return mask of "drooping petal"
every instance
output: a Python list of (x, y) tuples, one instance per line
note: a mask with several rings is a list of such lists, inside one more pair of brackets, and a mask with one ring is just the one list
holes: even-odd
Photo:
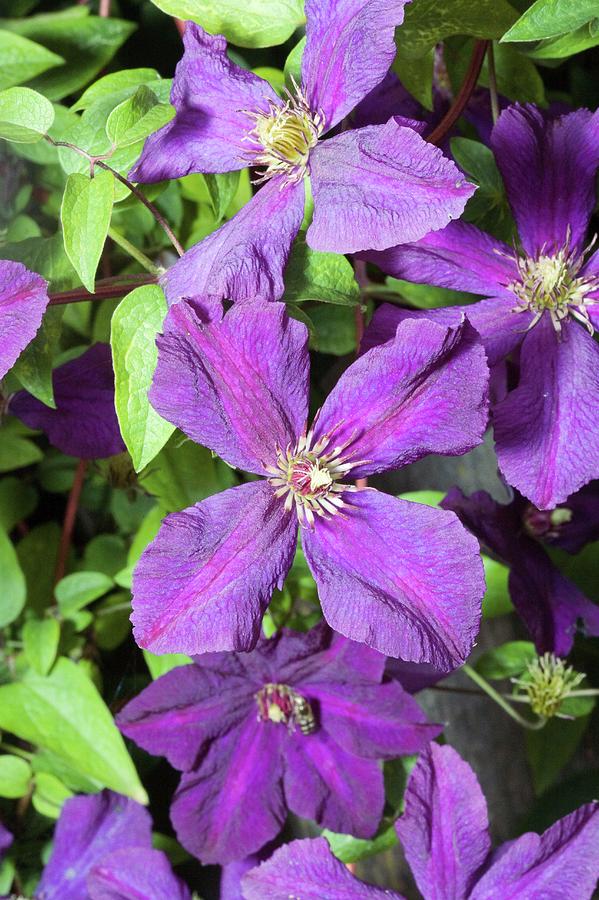
[(479, 539), (486, 549), (510, 565), (515, 562), (525, 562), (529, 550), (536, 547), (523, 531), (523, 523), (520, 514), (520, 503), (501, 504), (496, 501), (485, 491), (478, 491), (467, 497), (459, 488), (453, 487), (441, 502), (441, 506), (456, 513), (467, 529)]
[(579, 110), (563, 116), (554, 117), (531, 105), (522, 106), (515, 104), (502, 112), (492, 134), (491, 143), (503, 178), (525, 252), (532, 256), (541, 252), (545, 245), (549, 250), (561, 248), (571, 235), (570, 246), (581, 248), (585, 241), (587, 228), (595, 203), (595, 176), (599, 163), (599, 113), (592, 114), (587, 110)]
[(346, 495), (348, 504), (342, 513), (329, 519), (317, 518), (313, 530), (304, 528), (302, 538), (306, 557), (317, 583), (324, 614), (331, 627), (354, 640), (361, 641), (385, 654), (410, 661), (431, 663), (442, 671), (449, 671), (459, 665), (468, 655), (478, 632), (484, 581), (477, 541), (464, 530), (454, 514), (391, 497), (370, 489)]
[(242, 887), (241, 885), (243, 876), (249, 871), (271, 856), (272, 852), (277, 845), (277, 840), (265, 845), (258, 853), (250, 855), (222, 866), (221, 871), (219, 896), (219, 900), (243, 900)]
[(122, 452), (126, 449), (120, 433), (114, 402), (114, 376), (109, 344), (97, 343), (76, 358), (56, 368), (53, 373), (53, 384), (56, 409), (52, 409), (25, 391), (19, 391), (10, 399), (9, 410), (31, 428), (45, 431), (51, 443), (65, 454), (86, 459), (108, 457)]
[(490, 843), (486, 802), (474, 772), (453, 748), (432, 743), (421, 756), (409, 779), (405, 796), (405, 812), (396, 824), (397, 832), (418, 887), (426, 900), (467, 900), (478, 873), (489, 853)]
[(183, 511), (167, 516), (157, 536), (141, 556), (133, 577), (133, 612), (134, 636), (139, 645), (156, 653), (180, 652), (190, 655), (217, 650), (250, 650), (259, 638), (262, 617), (276, 585), (281, 585), (291, 565), (295, 553), (297, 521), (294, 513), (287, 513), (267, 482), (257, 481), (227, 490)]
[(116, 720), (121, 732), (149, 753), (166, 756), (172, 766), (184, 771), (193, 768), (211, 743), (219, 738), (247, 716), (249, 710), (255, 707), (253, 696), (256, 687), (243, 676), (217, 672), (196, 664), (177, 667), (153, 682), (122, 709)]
[(34, 338), (41, 324), (43, 315), (50, 300), (47, 289), (47, 282), (40, 276), (29, 270), (22, 264), (16, 261), (0, 260), (0, 378), (2, 378), (14, 364), (21, 353)]
[(409, 0), (306, 0), (306, 44), (302, 59), (302, 87), (311, 109), (323, 112), (326, 130), (332, 129), (384, 78), (396, 55), (395, 28), (403, 22), (404, 7)]
[(69, 798), (65, 803), (55, 831), (53, 849), (36, 892), (37, 900), (79, 900), (86, 895), (85, 885), (87, 876), (93, 866), (110, 853), (125, 848), (150, 848), (152, 824), (149, 813), (135, 801), (106, 790), (99, 794)]
[(149, 848), (129, 848), (112, 853), (92, 869), (87, 880), (87, 889), (90, 900), (140, 900), (147, 897), (153, 900), (191, 900), (191, 893), (187, 887), (173, 872), (167, 857), (163, 852)]
[(470, 900), (528, 900), (590, 900), (599, 878), (599, 808), (595, 802), (583, 806), (557, 822), (540, 836), (534, 833), (527, 833), (499, 850), (496, 860), (474, 888), (470, 896)]
[(340, 861), (332, 855), (325, 838), (294, 840), (277, 850), (271, 858), (246, 874), (242, 880), (242, 888), (244, 900), (289, 900), (289, 896), (297, 896), (304, 900), (403, 900), (402, 895), (366, 884), (356, 879)]
[(521, 350), (519, 387), (512, 391), (495, 407), (493, 415), (496, 450), (501, 471), (507, 482), (515, 487), (540, 509), (551, 509), (599, 474), (599, 408), (595, 399), (599, 392), (599, 347), (586, 331), (577, 323), (570, 321), (563, 324), (561, 339), (556, 334), (548, 316), (544, 315), (540, 322), (527, 335)]
[(282, 787), (283, 770), (280, 746), (287, 733), (281, 724), (258, 721), (253, 710), (240, 726), (230, 731), (224, 739), (213, 745), (197, 769), (183, 776), (171, 807), (171, 818), (181, 844), (204, 863), (226, 863), (248, 855), (258, 850), (278, 833), (287, 814)]
[(192, 298), (205, 295), (220, 300), (224, 298), (236, 301), (257, 300), (267, 301), (280, 299), (284, 291), (283, 271), (288, 261), (291, 244), (300, 228), (304, 212), (304, 191), (303, 182), (285, 184), (282, 175), (270, 179), (236, 215), (185, 253), (161, 278), (169, 304), (173, 304), (183, 298)]
[[(319, 725), (348, 753), (364, 758), (379, 759), (384, 758), (391, 759), (398, 756), (420, 752), (442, 730), (442, 726), (429, 723), (425, 715), (414, 699), (396, 682), (381, 685), (311, 684), (309, 695), (318, 701)], [(302, 693), (300, 684), (297, 689)]]
[(482, 442), (488, 418), (488, 370), (485, 353), (479, 336), (468, 323), (462, 322), (457, 328), (447, 328), (426, 319), (408, 319), (398, 326), (395, 338), (361, 356), (342, 376), (320, 410), (314, 427), (315, 441), (331, 434), (331, 446), (344, 446), (343, 458), (355, 464), (348, 478), (363, 477), (403, 466), (431, 453), (460, 456)]
[(165, 334), (158, 338), (158, 362), (150, 395), (151, 404), (163, 417), (177, 425), (193, 440), (210, 448), (231, 465), (258, 474), (267, 474), (266, 466), (276, 464), (278, 449), (293, 445), (304, 428), (307, 413), (309, 370), (306, 326), (288, 317), (283, 304), (253, 304), (245, 308), (232, 308), (221, 321), (204, 325), (188, 302), (171, 307), (164, 325)]
[(520, 344), (532, 319), (532, 314), (527, 311), (514, 313), (515, 300), (507, 294), (499, 297), (491, 297), (466, 306), (444, 307), (426, 310), (405, 309), (384, 303), (375, 313), (361, 344), (361, 352), (365, 352), (372, 347), (392, 338), (395, 333), (398, 324), (406, 319), (428, 319), (445, 326), (456, 326), (464, 315), (482, 338), (489, 365), (494, 367)]
[(561, 574), (541, 548), (533, 548), (537, 552), (529, 552), (524, 562), (512, 567), (509, 578), (509, 591), (515, 606), (531, 634), (539, 653), (550, 652), (566, 657), (572, 648), (579, 623), (583, 634), (599, 636), (599, 606), (586, 597), (576, 585)]
[(507, 285), (519, 277), (513, 251), (509, 246), (468, 223), (456, 220), (440, 230), (427, 235), (416, 243), (399, 245), (382, 251), (368, 251), (359, 254), (359, 258), (375, 263), (385, 273), (405, 280), (488, 296), (502, 295)]
[(543, 541), (573, 554), (578, 553), (585, 544), (599, 540), (599, 482), (588, 485), (580, 491), (570, 497), (560, 509), (563, 514), (571, 516), (558, 522), (552, 522), (550, 531), (542, 537)]
[(255, 122), (246, 112), (269, 111), (268, 101), (280, 102), (270, 85), (261, 78), (233, 63), (227, 54), (227, 42), (221, 35), (212, 36), (192, 22), (187, 22), (183, 39), (185, 52), (176, 69), (170, 101), (176, 110), (176, 118), (148, 138), (141, 157), (128, 176), (134, 181), (146, 183), (181, 177), (193, 173), (220, 173), (244, 168), (248, 163), (248, 144), (243, 140), (254, 127)]
[(307, 233), (308, 244), (315, 250), (349, 253), (370, 249), (383, 250), (397, 244), (419, 240), (427, 233), (445, 227), (450, 220), (460, 216), (475, 187), (466, 182), (454, 163), (446, 158), (439, 149), (426, 142), (413, 129), (400, 125), (392, 118), (388, 123), (345, 132), (319, 143), (310, 155), (310, 170), (314, 202), (314, 217)]
[(326, 730), (321, 729), (307, 737), (296, 731), (285, 744), (285, 766), (284, 785), (286, 800), (290, 809), (298, 815), (315, 821), (321, 826), (336, 832), (349, 833), (362, 838), (371, 838), (376, 830), (383, 812), (384, 802), (384, 789), (382, 771), (376, 760), (360, 758), (344, 750)]

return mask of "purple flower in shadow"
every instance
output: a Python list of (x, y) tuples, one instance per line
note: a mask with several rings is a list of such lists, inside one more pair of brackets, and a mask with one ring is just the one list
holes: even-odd
[(387, 74), (396, 52), (394, 33), (403, 20), (405, 0), (306, 0), (306, 46), (303, 54), (301, 83), (281, 99), (266, 81), (230, 61), (224, 37), (209, 35), (198, 26), (187, 22), (184, 38), (185, 53), (176, 70), (171, 100), (177, 112), (174, 120), (149, 138), (130, 178), (142, 182), (154, 182), (195, 172), (218, 173), (258, 166), (264, 186), (237, 216), (190, 250), (163, 278), (169, 302), (202, 294), (233, 299), (279, 299), (284, 289), (282, 275), (292, 243), (304, 216), (304, 174), (310, 174), (314, 206), (313, 220), (307, 232), (308, 245), (316, 250), (345, 253), (369, 248), (383, 249), (401, 242), (416, 240), (459, 216), (475, 189), (449, 159), (412, 129), (391, 117), (386, 123), (338, 133), (322, 141)]
[(21, 353), (34, 338), (41, 324), (43, 316), (50, 299), (47, 290), (47, 282), (39, 275), (29, 270), (21, 263), (7, 260), (0, 260), (0, 379), (4, 376), (14, 364)]
[(114, 377), (110, 348), (107, 344), (97, 343), (76, 358), (56, 368), (53, 373), (53, 383), (56, 408), (50, 408), (26, 391), (19, 391), (10, 398), (8, 410), (31, 428), (43, 430), (51, 443), (65, 454), (86, 459), (97, 459), (119, 454), (126, 449), (120, 433), (114, 402)]
[[(492, 410), (498, 464), (506, 480), (541, 509), (551, 509), (599, 474), (599, 407), (594, 399), (599, 391), (599, 347), (593, 339), (594, 328), (599, 325), (599, 250), (586, 259), (586, 233), (595, 202), (595, 177), (599, 163), (599, 114), (581, 110), (559, 117), (530, 106), (514, 105), (502, 113), (492, 133), (491, 142), (519, 231), (519, 246), (513, 249), (469, 224), (458, 222), (413, 244), (361, 255), (396, 277), (479, 294), (487, 298), (468, 306), (464, 312), (482, 337), (492, 366), (519, 347), (520, 371), (518, 386), (497, 402)], [(420, 313), (384, 306), (377, 312), (366, 347), (393, 335), (399, 321), (409, 317), (427, 317), (448, 325), (457, 321), (462, 310), (448, 308)]]
[(119, 714), (117, 721), (122, 732), (150, 753), (165, 755), (172, 765), (184, 772), (171, 809), (171, 819), (183, 846), (206, 863), (227, 863), (255, 852), (279, 833), (289, 809), (330, 829), (367, 838), (375, 834), (384, 806), (383, 774), (378, 761), (420, 751), (442, 728), (428, 723), (416, 702), (395, 682), (381, 683), (385, 662), (383, 655), (333, 634), (323, 622), (305, 634), (283, 630), (270, 640), (262, 639), (252, 654), (218, 653), (196, 657), (193, 665), (178, 667), (151, 684)]
[[(541, 835), (530, 832), (491, 851), (486, 802), (474, 772), (453, 748), (432, 743), (423, 753), (410, 777), (405, 796), (405, 812), (395, 825), (407, 859), (424, 900), (585, 900), (591, 899), (599, 874), (599, 806), (595, 803), (586, 804), (557, 822)], [(244, 900), (287, 900), (291, 896), (307, 900), (403, 900), (401, 895), (365, 884), (354, 878), (343, 864), (333, 857), (324, 838), (292, 842), (276, 851), (270, 859), (245, 875), (241, 882)]]
[(53, 849), (35, 894), (35, 900), (155, 900), (192, 900), (188, 889), (173, 873), (167, 858), (163, 853), (152, 849), (152, 823), (149, 813), (135, 801), (106, 790), (96, 795), (72, 797), (64, 803), (55, 831)]
[(171, 306), (159, 344), (159, 357), (150, 399), (156, 410), (194, 440), (210, 448), (230, 464), (262, 477), (168, 516), (136, 567), (133, 584), (133, 620), (137, 644), (158, 653), (252, 649), (259, 637), (262, 618), (275, 586), (283, 583), (294, 557), (299, 523), (305, 555), (317, 585), (325, 617), (333, 628), (386, 654), (450, 670), (466, 658), (477, 635), (484, 584), (477, 544), (452, 513), (397, 499), (370, 488), (357, 489), (350, 481), (402, 466), (430, 453), (460, 455), (479, 443), (486, 424), (487, 367), (477, 334), (467, 323), (448, 329), (433, 323), (404, 323), (393, 340), (358, 359), (343, 375), (307, 430), (309, 363), (306, 326), (288, 317), (283, 304), (236, 305), (220, 320), (204, 325), (188, 303)]
[(484, 491), (474, 493), (468, 499), (457, 487), (451, 490), (441, 504), (443, 508), (453, 510), (464, 524), (492, 554), (510, 566), (509, 592), (516, 609), (532, 635), (539, 653), (551, 652), (564, 657), (571, 650), (577, 625), (581, 624), (585, 634), (599, 636), (599, 607), (584, 595), (577, 586), (560, 572), (543, 548), (542, 543), (557, 545), (576, 553), (587, 541), (596, 539), (599, 532), (599, 498), (596, 486), (589, 486), (552, 511), (541, 511), (518, 495), (508, 506), (500, 504)]

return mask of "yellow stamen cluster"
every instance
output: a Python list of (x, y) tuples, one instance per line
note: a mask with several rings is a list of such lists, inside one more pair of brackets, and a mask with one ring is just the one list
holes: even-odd
[(538, 657), (529, 664), (522, 678), (513, 680), (523, 694), (527, 699), (531, 709), (536, 715), (547, 719), (559, 715), (561, 705), (571, 692), (577, 688), (584, 679), (584, 674), (576, 672), (572, 667), (566, 665), (563, 660), (551, 653), (546, 653), (542, 656)]

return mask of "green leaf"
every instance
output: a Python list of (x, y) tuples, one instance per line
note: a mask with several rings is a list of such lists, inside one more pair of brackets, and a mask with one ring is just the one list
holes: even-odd
[(372, 840), (359, 839), (349, 835), (331, 832), (327, 829), (323, 829), (322, 836), (326, 838), (334, 855), (343, 863), (353, 863), (365, 858), (372, 856), (394, 847), (398, 840), (394, 825), (390, 825)]
[(533, 59), (544, 60), (554, 60), (563, 59), (591, 48), (599, 44), (599, 35), (595, 26), (598, 19), (580, 27), (576, 31), (542, 42), (532, 50), (527, 50), (527, 55)]
[(303, 54), (306, 42), (306, 38), (304, 35), (288, 55), (284, 65), (284, 71), (285, 81), (288, 88), (292, 89), (294, 84), (301, 85), (301, 67)]
[(119, 732), (108, 709), (94, 685), (79, 667), (69, 659), (61, 656), (48, 676), (44, 677), (30, 670), (20, 682), (0, 686), (0, 728), (58, 755), (77, 770), (93, 779), (99, 787), (104, 786), (146, 804), (147, 798)]
[(440, 503), (444, 498), (446, 494), (442, 491), (432, 490), (417, 490), (403, 493), (397, 496), (401, 499), (433, 507), (438, 507)]
[(30, 465), (41, 460), (43, 455), (40, 449), (26, 436), (29, 432), (21, 427), (21, 423), (17, 420), (13, 419), (4, 422), (0, 428), (0, 472), (9, 472)]
[(177, 653), (157, 655), (143, 649), (143, 654), (148, 668), (153, 679), (155, 680), (174, 668), (192, 663), (192, 659), (186, 655)]
[(159, 99), (149, 87), (141, 85), (132, 96), (122, 102), (111, 111), (106, 123), (106, 135), (115, 147), (125, 147), (145, 138), (171, 120), (175, 113), (174, 108), (167, 104), (160, 103)]
[(384, 287), (398, 294), (397, 300), (401, 302), (402, 300), (407, 301), (413, 307), (419, 309), (428, 309), (456, 305), (464, 305), (475, 301), (473, 295), (462, 292), (430, 285), (413, 283), (387, 276)]
[(0, 71), (0, 90), (16, 85), (33, 78), (50, 68), (63, 64), (63, 58), (40, 45), (19, 35), (0, 29), (0, 57), (2, 64)]
[(513, 611), (513, 605), (508, 591), (509, 568), (502, 563), (482, 554), (482, 558), (485, 570), (486, 590), (483, 600), (483, 617), (487, 619), (505, 615)]
[(24, 626), (22, 633), (23, 647), (26, 659), (31, 667), (41, 675), (46, 675), (50, 670), (56, 658), (60, 637), (60, 626), (57, 620), (53, 618), (28, 619)]
[(25, 389), (43, 403), (52, 408), (56, 408), (54, 400), (52, 373), (53, 360), (60, 339), (63, 310), (59, 308), (49, 308), (46, 312), (40, 328), (34, 339), (21, 354), (12, 370)]
[(38, 813), (52, 819), (58, 819), (63, 805), (66, 800), (73, 796), (72, 792), (55, 776), (51, 774), (42, 772), (37, 775), (35, 781), (35, 788), (32, 797), (32, 804)]
[(90, 603), (104, 595), (112, 588), (114, 583), (112, 578), (101, 572), (82, 571), (70, 574), (61, 579), (55, 587), (55, 596), (61, 611), (67, 617), (80, 610)]
[(33, 238), (22, 241), (16, 244), (8, 244), (0, 248), (0, 258), (13, 260), (22, 262), (32, 270), (43, 276), (50, 284), (52, 290), (62, 290), (72, 288), (78, 281), (77, 276), (65, 252), (62, 233), (58, 231), (51, 238)]
[(470, 178), (480, 187), (468, 202), (464, 216), (467, 221), (475, 222), (481, 229), (508, 240), (512, 230), (512, 221), (503, 183), (492, 152), (487, 146), (477, 141), (466, 138), (456, 137), (451, 140), (451, 150), (457, 164), (469, 174)]
[(540, 0), (536, 0), (524, 13), (502, 38), (502, 42), (513, 42), (534, 41), (553, 37), (574, 31), (599, 15), (599, 8), (596, 0)]
[(9, 754), (0, 756), (0, 797), (12, 799), (16, 799), (24, 796), (28, 793), (30, 780), (32, 776), (31, 767), (27, 761), (19, 757)]
[(498, 680), (514, 677), (521, 674), (535, 658), (537, 654), (533, 643), (528, 641), (511, 641), (483, 653), (476, 661), (475, 668), (485, 679)]
[(153, 4), (169, 15), (195, 22), (212, 34), (222, 34), (232, 43), (238, 46), (255, 48), (268, 47), (284, 43), (305, 20), (303, 9), (303, 0), (204, 0), (200, 3), (196, 0), (152, 0)]
[(2, 595), (0, 605), (0, 628), (4, 628), (18, 618), (25, 604), (27, 594), (25, 578), (20, 566), (16, 551), (7, 534), (0, 530), (0, 571), (2, 575)]
[[(498, 44), (495, 48), (494, 54), (498, 93), (508, 98), (523, 103), (534, 103), (538, 105), (544, 105), (546, 101), (543, 81), (533, 61), (511, 46)], [(489, 87), (488, 68), (486, 63), (478, 83), (484, 86)]]
[(95, 285), (95, 274), (102, 252), (110, 223), (114, 196), (114, 177), (110, 172), (99, 170), (93, 179), (77, 172), (68, 176), (61, 208), (61, 218), (65, 251), (87, 290), (93, 293)]
[(64, 11), (38, 15), (21, 19), (5, 19), (0, 21), (0, 27), (21, 35), (39, 43), (65, 59), (65, 64), (34, 79), (31, 83), (32, 87), (39, 88), (50, 99), (57, 100), (76, 92), (91, 80), (108, 62), (135, 29), (135, 24), (114, 17), (104, 18), (88, 15), (88, 11), (84, 6), (76, 5)]
[(528, 760), (532, 771), (534, 788), (537, 795), (541, 794), (554, 783), (562, 769), (574, 754), (589, 724), (589, 716), (570, 720), (550, 719), (541, 731), (526, 731), (526, 747)]
[(117, 99), (114, 105), (133, 93), (141, 84), (150, 84), (161, 77), (155, 69), (149, 68), (137, 68), (135, 69), (127, 69), (110, 73), (100, 78), (87, 88), (73, 106), (72, 110), (83, 110), (89, 108), (97, 101), (108, 97)]
[(129, 451), (136, 471), (141, 471), (160, 451), (174, 431), (174, 426), (161, 418), (149, 403), (148, 395), (157, 361), (156, 334), (161, 331), (168, 307), (162, 290), (158, 285), (147, 285), (135, 289), (122, 300), (112, 317), (111, 330), (111, 342), (115, 379), (115, 404), (122, 436)]
[(125, 541), (121, 536), (113, 534), (98, 534), (85, 547), (83, 562), (81, 568), (88, 571), (101, 572), (112, 577), (126, 564), (127, 554)]
[(54, 119), (54, 109), (48, 99), (35, 91), (25, 87), (13, 87), (0, 92), (0, 138), (17, 143), (34, 143), (41, 140), (48, 131)]
[(412, 57), (423, 56), (440, 41), (453, 35), (468, 35), (481, 39), (500, 38), (516, 19), (519, 13), (505, 0), (478, 0), (474, 3), (470, 0), (444, 0), (443, 4), (435, 0), (416, 0), (406, 7), (404, 23), (397, 33), (398, 51)]
[(315, 347), (321, 352), (339, 356), (343, 356), (356, 351), (356, 330), (354, 310), (347, 307), (327, 304), (320, 304), (310, 309), (309, 313), (311, 321), (315, 331)]
[(17, 555), (26, 580), (27, 588), (27, 608), (41, 615), (45, 609), (53, 601), (53, 587), (54, 575), (61, 533), (60, 526), (54, 522), (47, 522), (34, 528), (17, 544)]
[(307, 300), (316, 300), (341, 305), (355, 305), (359, 300), (359, 290), (350, 262), (343, 256), (338, 254), (311, 250), (306, 243), (303, 235), (294, 242), (285, 274), (285, 293), (283, 298), (285, 302), (295, 303)]
[(203, 178), (205, 180), (213, 209), (217, 222), (222, 221), (239, 187), (240, 175), (239, 171), (220, 174), (204, 174)]
[(106, 597), (97, 607), (95, 611), (94, 628), (95, 643), (102, 649), (111, 650), (117, 647), (130, 634), (131, 626), (129, 619), (131, 611), (131, 596), (129, 591), (118, 591)]
[(37, 493), (34, 487), (15, 477), (10, 477), (0, 480), (0, 528), (9, 534), (20, 520), (26, 520), (35, 509), (37, 502)]
[(434, 64), (434, 47), (423, 54), (416, 56), (409, 55), (402, 47), (396, 56), (392, 68), (406, 89), (428, 110), (433, 110), (433, 99), (432, 95)]
[(160, 452), (140, 475), (140, 480), (145, 490), (157, 497), (164, 511), (171, 512), (183, 509), (213, 494), (223, 490), (235, 484), (235, 476), (233, 470), (223, 462), (213, 456), (210, 451), (175, 433)]

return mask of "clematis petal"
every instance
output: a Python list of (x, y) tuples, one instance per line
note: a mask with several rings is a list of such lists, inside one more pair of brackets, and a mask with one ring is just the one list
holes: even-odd
[(9, 410), (31, 428), (43, 430), (48, 436), (51, 443), (65, 454), (86, 459), (108, 457), (125, 451), (125, 446), (121, 436), (114, 404), (114, 377), (110, 348), (108, 344), (97, 343), (76, 358), (56, 368), (53, 373), (53, 384), (56, 409), (52, 409), (25, 391), (19, 391), (10, 399)]
[(509, 283), (517, 279), (518, 273), (513, 250), (506, 244), (480, 230), (474, 225), (461, 221), (455, 221), (411, 244), (403, 244), (380, 251), (371, 250), (357, 254), (360, 258), (376, 264), (385, 273), (411, 282), (436, 285), (442, 287), (486, 296), (502, 294)]
[(397, 244), (419, 240), (427, 233), (445, 227), (450, 220), (460, 216), (475, 187), (466, 182), (454, 163), (445, 157), (439, 149), (428, 143), (411, 128), (400, 125), (393, 119), (381, 126), (370, 126), (342, 133), (319, 143), (310, 155), (310, 170), (314, 204), (314, 217), (307, 233), (308, 244), (315, 250), (350, 253), (371, 249), (382, 250)]
[(242, 879), (242, 892), (245, 900), (287, 900), (294, 895), (306, 900), (405, 900), (399, 894), (363, 883), (354, 877), (342, 863), (332, 854), (325, 838), (294, 840), (277, 850), (270, 859), (248, 872)]
[(384, 303), (376, 312), (366, 331), (361, 347), (362, 353), (394, 336), (398, 324), (406, 319), (431, 320), (447, 327), (458, 325), (464, 315), (481, 336), (485, 349), (489, 365), (494, 367), (518, 346), (525, 337), (527, 327), (532, 320), (532, 313), (526, 312), (514, 313), (514, 299), (507, 296), (500, 296), (481, 300), (463, 307), (444, 307), (427, 310), (417, 310), (405, 309)]
[(87, 879), (87, 888), (89, 900), (140, 900), (140, 898), (152, 898), (152, 900), (191, 900), (191, 893), (185, 884), (174, 875), (167, 857), (163, 852), (149, 848), (129, 848), (112, 853), (92, 869)]
[(1, 861), (6, 851), (12, 844), (14, 839), (12, 834), (0, 823), (0, 861)]
[(286, 815), (282, 786), (283, 769), (280, 746), (287, 733), (281, 725), (258, 721), (253, 710), (243, 723), (213, 745), (198, 769), (183, 776), (171, 807), (171, 819), (181, 844), (204, 863), (228, 863), (255, 852), (276, 835), (282, 826)]
[(498, 897), (506, 900), (590, 900), (599, 878), (599, 856), (596, 849), (599, 844), (599, 806), (590, 802), (558, 821), (540, 836), (534, 833), (528, 833), (501, 848), (495, 861), (473, 889), (469, 900), (494, 900)]
[(181, 303), (170, 309), (164, 324), (164, 335), (157, 339), (159, 355), (150, 396), (151, 403), (162, 416), (177, 425), (193, 440), (210, 448), (231, 465), (259, 474), (268, 475), (266, 466), (276, 464), (278, 449), (294, 443), (304, 428), (307, 412), (309, 373), (307, 330), (304, 325), (288, 317), (283, 304), (253, 304), (245, 308), (232, 308), (221, 321), (204, 325), (189, 303)]
[(294, 513), (287, 513), (267, 482), (259, 481), (229, 489), (181, 512), (168, 515), (154, 540), (141, 556), (133, 577), (133, 613), (134, 635), (139, 645), (156, 653), (180, 652), (189, 655), (217, 650), (251, 650), (260, 635), (261, 620), (275, 586), (281, 585), (291, 566), (295, 552), (297, 521)]
[(397, 832), (418, 887), (426, 900), (464, 900), (473, 896), (470, 891), (490, 851), (490, 842), (486, 802), (474, 772), (452, 747), (432, 744), (422, 754), (409, 779), (405, 795), (405, 812), (396, 824)]
[(96, 795), (72, 797), (65, 802), (55, 831), (52, 853), (44, 871), (36, 893), (37, 900), (79, 900), (86, 895), (85, 885), (87, 876), (93, 866), (114, 851), (135, 847), (150, 848), (152, 824), (149, 813), (135, 801), (106, 790)]
[(426, 319), (416, 320), (403, 321), (397, 329), (395, 338), (361, 356), (341, 377), (318, 414), (314, 429), (315, 441), (331, 434), (331, 444), (345, 447), (343, 458), (354, 465), (348, 478), (363, 477), (406, 465), (430, 453), (461, 455), (482, 442), (488, 418), (488, 367), (480, 338), (470, 324), (462, 322), (457, 328), (447, 328)]
[(522, 106), (515, 104), (502, 112), (492, 134), (491, 145), (503, 178), (525, 252), (532, 256), (542, 252), (543, 248), (557, 249), (563, 246), (570, 235), (570, 247), (580, 247), (584, 244), (588, 225), (595, 203), (595, 177), (599, 162), (599, 113), (592, 114), (587, 110), (579, 110), (563, 116), (553, 117), (531, 105)]
[(321, 826), (336, 832), (349, 833), (357, 837), (370, 838), (375, 832), (383, 812), (384, 802), (384, 790), (382, 770), (375, 759), (362, 759), (344, 750), (326, 730), (320, 729), (312, 735), (306, 736), (296, 731), (285, 744), (285, 764), (284, 787), (287, 804), (296, 815), (314, 820)]
[(236, 215), (185, 253), (161, 278), (169, 304), (175, 303), (184, 298), (192, 298), (205, 295), (216, 301), (224, 298), (237, 301), (256, 300), (279, 300), (284, 291), (283, 271), (288, 261), (291, 244), (299, 230), (304, 213), (304, 182), (284, 184), (283, 176), (271, 178)]
[(484, 579), (477, 541), (465, 531), (454, 514), (391, 497), (371, 489), (346, 495), (348, 504), (341, 514), (328, 519), (317, 518), (313, 530), (304, 528), (302, 538), (305, 554), (317, 583), (324, 614), (331, 627), (354, 640), (361, 641), (387, 655), (415, 662), (426, 662), (445, 672), (461, 664), (468, 655), (478, 632), (484, 586)]
[(536, 549), (536, 545), (523, 533), (523, 525), (519, 503), (501, 504), (496, 501), (485, 491), (475, 492), (467, 498), (459, 488), (453, 487), (439, 504), (444, 508), (455, 512), (468, 530), (475, 535), (488, 550), (510, 565), (519, 561), (524, 563), (531, 548)]
[[(443, 726), (430, 724), (425, 715), (414, 699), (396, 681), (382, 685), (311, 684), (307, 692), (318, 701), (319, 725), (348, 753), (364, 758), (381, 759), (420, 752), (426, 745), (441, 732)], [(302, 684), (297, 688), (302, 694)]]
[(599, 607), (583, 594), (575, 584), (561, 574), (541, 548), (532, 548), (537, 551), (527, 553), (525, 563), (512, 566), (509, 578), (509, 591), (515, 606), (531, 634), (539, 653), (552, 652), (560, 656), (567, 656), (572, 648), (578, 624), (585, 635), (599, 636)]
[(586, 483), (599, 475), (599, 409), (595, 401), (599, 388), (599, 347), (585, 330), (576, 322), (565, 322), (560, 340), (546, 314), (526, 337), (521, 350), (519, 386), (496, 405), (493, 414), (496, 449), (500, 469), (507, 482), (515, 487), (540, 509), (550, 509), (563, 502)]
[(170, 101), (176, 110), (175, 118), (147, 139), (140, 159), (128, 176), (134, 181), (148, 183), (185, 176), (191, 173), (220, 173), (245, 168), (250, 157), (243, 139), (256, 124), (246, 111), (269, 111), (269, 101), (280, 104), (277, 95), (266, 81), (232, 62), (227, 53), (227, 42), (221, 35), (212, 36), (192, 22), (187, 22), (183, 39), (185, 52), (176, 69)]
[(40, 276), (29, 270), (21, 263), (7, 260), (0, 260), (0, 378), (2, 378), (14, 364), (21, 353), (34, 338), (41, 324), (43, 315), (50, 300), (47, 290), (47, 282)]
[(356, 127), (361, 127), (367, 125), (384, 124), (394, 115), (417, 122), (424, 129), (428, 127), (428, 122), (422, 120), (430, 115), (403, 85), (395, 73), (390, 69), (383, 79), (370, 91), (353, 111), (351, 118)]
[(153, 682), (122, 709), (116, 720), (122, 733), (149, 753), (166, 757), (172, 766), (183, 771), (193, 768), (212, 742), (216, 740), (247, 716), (248, 710), (254, 708), (253, 692), (257, 688), (241, 675), (233, 675), (203, 668), (200, 664), (178, 666)]
[(599, 483), (596, 482), (588, 485), (580, 491), (569, 497), (563, 507), (564, 512), (571, 515), (570, 519), (557, 524), (552, 523), (551, 530), (543, 537), (543, 541), (573, 554), (579, 553), (585, 544), (599, 540)]
[(409, 0), (306, 0), (306, 44), (302, 59), (302, 87), (311, 109), (315, 112), (320, 110), (324, 116), (326, 130), (330, 130), (344, 118), (386, 75), (396, 55), (395, 28), (403, 23), (404, 7)]

